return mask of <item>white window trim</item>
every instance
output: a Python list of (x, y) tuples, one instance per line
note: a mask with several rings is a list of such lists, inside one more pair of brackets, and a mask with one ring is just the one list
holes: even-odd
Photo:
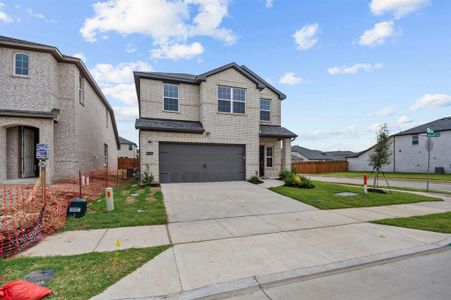
[[(26, 78), (30, 77), (30, 55), (28, 53), (24, 52), (14, 52), (13, 57), (13, 76), (19, 77), (23, 77)], [(16, 56), (20, 54), (23, 54), (28, 56), (28, 75), (16, 74)]]
[[(266, 146), (265, 149), (265, 164), (266, 168), (273, 168), (274, 166), (274, 147), (272, 146)], [(271, 158), (272, 164), (271, 166), (268, 166), (267, 161), (268, 158)], [(268, 155), (268, 148), (271, 148), (271, 156)]]
[[(247, 96), (246, 89), (241, 87), (234, 87), (222, 85), (218, 85), (217, 92), (217, 99), (223, 101), (229, 101), (230, 103), (230, 112), (225, 112), (217, 110), (218, 113), (234, 114), (241, 115), (245, 115), (247, 110), (246, 104), (246, 100)], [(230, 96), (231, 94), (231, 99), (225, 99), (219, 98), (219, 87), (228, 88), (231, 90)], [(234, 100), (233, 98), (234, 93), (234, 89), (239, 89), (244, 91), (244, 101), (238, 100)], [(238, 112), (234, 112), (233, 107), (233, 103), (236, 102), (243, 103), (245, 104), (244, 109), (244, 113)]]
[[(260, 111), (267, 111), (269, 112), (269, 120), (262, 120), (260, 116), (260, 121), (263, 122), (271, 122), (271, 109), (272, 99), (262, 98), (260, 98)], [(261, 102), (262, 100), (266, 100), (270, 102), (270, 108), (268, 110), (266, 109), (262, 109), (261, 106)]]
[[(175, 113), (180, 112), (180, 88), (178, 84), (163, 83), (162, 92), (163, 92), (162, 103), (162, 109), (164, 112)], [(166, 85), (177, 86), (178, 92), (178, 98), (172, 97), (165, 97), (164, 92), (164, 86)], [(177, 99), (177, 110), (166, 110), (164, 107), (164, 100), (165, 98), (172, 99)]]
[[(85, 81), (84, 77), (80, 74), (78, 79), (79, 83), (78, 92), (79, 103), (84, 106), (85, 106)], [(80, 91), (81, 93), (81, 99), (80, 96)]]

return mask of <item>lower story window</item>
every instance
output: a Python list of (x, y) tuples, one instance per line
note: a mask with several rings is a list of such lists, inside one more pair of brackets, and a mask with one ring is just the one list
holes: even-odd
[(269, 167), (273, 167), (273, 148), (271, 147), (267, 147), (266, 150), (266, 166)]

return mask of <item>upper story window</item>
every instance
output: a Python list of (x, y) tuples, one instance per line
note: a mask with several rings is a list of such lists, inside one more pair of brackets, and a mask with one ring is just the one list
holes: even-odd
[(131, 151), (133, 150), (133, 145), (129, 144), (128, 148), (130, 152)]
[(23, 76), (28, 76), (29, 74), (29, 57), (27, 54), (21, 53), (16, 53), (14, 56), (14, 75)]
[(419, 143), (419, 136), (417, 133), (416, 135), (412, 135), (412, 145), (418, 145)]
[(245, 89), (239, 88), (235, 88), (222, 86), (218, 86), (218, 111), (221, 112), (236, 113), (241, 114), (245, 114), (245, 99), (246, 101)]
[(263, 121), (270, 121), (270, 112), (271, 100), (267, 99), (260, 99), (260, 120)]
[(164, 88), (163, 107), (164, 111), (173, 111), (178, 112), (179, 110), (179, 86), (174, 84), (164, 84)]
[(79, 76), (79, 96), (78, 94), (79, 99), (79, 103), (83, 105), (85, 104), (84, 89), (84, 78), (81, 76)]

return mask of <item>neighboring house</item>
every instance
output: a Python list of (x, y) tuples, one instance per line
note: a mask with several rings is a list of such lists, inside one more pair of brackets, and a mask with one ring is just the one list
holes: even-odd
[(346, 161), (347, 159), (347, 157), (355, 155), (357, 153), (350, 151), (326, 151), (325, 154), (333, 160), (336, 161)]
[(142, 171), (148, 166), (158, 182), (188, 182), (244, 180), (256, 175), (271, 177), (277, 177), (280, 170), (291, 170), (290, 143), (297, 135), (281, 126), (281, 102), (286, 96), (246, 67), (231, 63), (199, 75), (180, 73), (134, 72), (139, 105), (139, 118), (134, 126), (139, 130), (139, 144)]
[(120, 144), (120, 149), (118, 153), (118, 157), (135, 158), (137, 158), (137, 147), (136, 143), (130, 141), (124, 138), (120, 137), (119, 136)]
[(49, 157), (47, 169), (49, 183), (77, 175), (79, 170), (84, 171), (97, 170), (105, 165), (114, 170), (117, 166), (117, 153), (119, 142), (113, 110), (83, 63), (79, 58), (63, 55), (56, 47), (0, 36), (0, 180), (27, 178), (39, 176), (38, 162), (35, 158), (36, 143), (49, 144)]
[(329, 156), (325, 155), (327, 154), (318, 150), (313, 150), (303, 147), (296, 145), (291, 147), (291, 155), (292, 159), (294, 162), (305, 161), (328, 161), (332, 160)]
[[(439, 137), (435, 137), (431, 138), (433, 145), (430, 157), (430, 171), (433, 172), (443, 170), (447, 173), (451, 173), (451, 117), (445, 117), (398, 133), (391, 136), (391, 163), (383, 168), (384, 171), (393, 172), (416, 172), (423, 173), (427, 172), (428, 158), (428, 154), (426, 148), (427, 137), (426, 132), (428, 128), (441, 133)], [(368, 163), (370, 153), (374, 146), (353, 156), (347, 158), (350, 171), (373, 171)]]

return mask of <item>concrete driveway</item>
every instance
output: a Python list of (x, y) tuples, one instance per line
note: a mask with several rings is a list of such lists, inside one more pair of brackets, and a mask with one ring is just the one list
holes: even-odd
[(316, 208), (280, 195), (270, 191), (264, 186), (256, 185), (245, 182), (212, 182), (210, 183), (186, 183), (162, 184), (162, 189), (164, 193), (164, 199), (168, 216), (169, 222), (193, 221), (219, 219), (225, 218), (283, 213), (317, 210)]

